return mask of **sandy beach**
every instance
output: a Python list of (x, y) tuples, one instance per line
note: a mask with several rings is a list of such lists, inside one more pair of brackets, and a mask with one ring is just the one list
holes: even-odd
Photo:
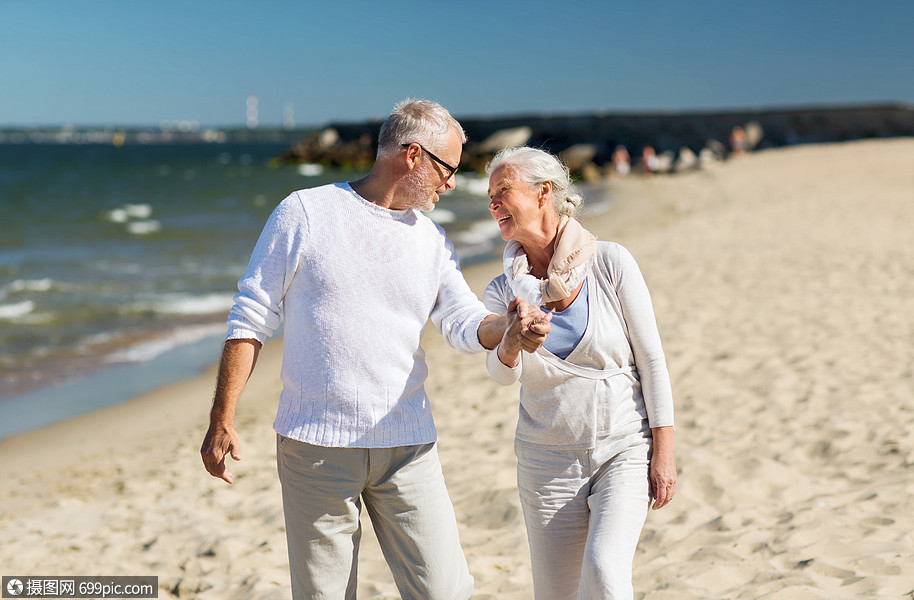
[[(600, 239), (622, 242), (638, 260), (651, 291), (672, 379), (676, 407), (679, 492), (669, 507), (649, 515), (633, 565), (636, 599), (845, 599), (910, 597), (914, 589), (914, 209), (914, 138), (777, 148), (675, 176), (614, 178), (607, 183), (618, 202), (606, 213), (584, 221)], [(197, 451), (206, 428), (215, 370), (115, 407), (0, 441), (0, 575), (158, 575), (160, 598), (244, 599), (289, 598), (288, 568), (272, 427), (279, 387), (280, 342), (267, 344), (239, 407), (236, 427), (242, 439), (242, 462), (229, 466), (237, 481), (231, 487), (205, 473)], [(489, 379), (482, 355), (466, 356), (450, 350), (431, 327), (423, 340), (431, 370), (427, 385), (439, 432), (441, 457), (479, 599), (531, 599), (530, 565), (515, 484), (513, 443), (518, 387), (500, 387)], [(360, 565), (359, 598), (398, 598), (366, 519)], [(479, 295), (500, 265), (484, 263), (464, 270)]]

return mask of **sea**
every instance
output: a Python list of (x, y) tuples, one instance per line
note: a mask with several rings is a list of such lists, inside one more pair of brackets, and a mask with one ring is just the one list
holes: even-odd
[[(275, 160), (288, 146), (274, 143), (188, 143), (176, 144), (0, 144), (0, 439), (124, 401), (167, 384), (194, 376), (219, 358), (227, 313), (259, 233), (273, 208), (292, 191), (361, 177), (364, 172), (339, 170), (318, 165), (277, 165)], [(486, 181), (483, 177), (458, 175), (457, 188), (444, 195), (429, 216), (442, 225), (455, 245), (463, 266), (499, 257), (504, 245), (487, 209)], [(596, 213), (608, 207), (612, 199), (598, 193), (587, 209)]]

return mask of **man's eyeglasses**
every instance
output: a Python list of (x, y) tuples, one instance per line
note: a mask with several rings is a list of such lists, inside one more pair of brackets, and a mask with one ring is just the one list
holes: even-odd
[[(459, 167), (452, 166), (435, 155), (420, 144), (416, 143), (425, 153), (436, 162), (445, 168), (448, 172), (448, 180), (457, 173)], [(409, 143), (400, 144), (402, 147), (407, 148), (412, 144)]]

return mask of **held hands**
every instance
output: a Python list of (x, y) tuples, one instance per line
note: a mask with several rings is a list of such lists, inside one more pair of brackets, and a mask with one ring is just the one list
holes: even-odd
[(225, 468), (225, 455), (230, 455), (236, 462), (241, 460), (239, 439), (233, 427), (211, 422), (201, 448), (201, 455), (205, 468), (213, 477), (220, 478), (230, 484), (233, 484), (233, 474)]
[(507, 366), (513, 367), (518, 364), (521, 351), (534, 352), (542, 345), (551, 329), (550, 321), (553, 313), (546, 313), (522, 300), (516, 298), (510, 303), (506, 317), (507, 321), (503, 338), (497, 349), (498, 356), (501, 362)]
[(544, 343), (546, 336), (551, 330), (551, 321), (553, 314), (542, 310), (519, 299), (514, 299), (517, 303), (516, 309), (512, 316), (518, 321), (519, 332), (518, 339), (523, 350), (530, 353), (534, 352)]

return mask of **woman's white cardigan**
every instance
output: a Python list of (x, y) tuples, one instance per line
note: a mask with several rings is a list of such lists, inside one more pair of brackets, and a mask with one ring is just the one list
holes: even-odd
[[(623, 246), (612, 242), (598, 242), (592, 268), (586, 278), (589, 294), (588, 324), (583, 338), (564, 361), (542, 347), (533, 354), (522, 352), (520, 364), (512, 369), (501, 363), (494, 350), (487, 357), (487, 369), (497, 382), (506, 385), (521, 381), (520, 410), (516, 438), (521, 443), (577, 449), (592, 448), (597, 440), (640, 422), (642, 429), (673, 425), (673, 405), (670, 381), (648, 289), (634, 258)], [(489, 310), (503, 314), (513, 295), (503, 274), (488, 285), (483, 300)]]

